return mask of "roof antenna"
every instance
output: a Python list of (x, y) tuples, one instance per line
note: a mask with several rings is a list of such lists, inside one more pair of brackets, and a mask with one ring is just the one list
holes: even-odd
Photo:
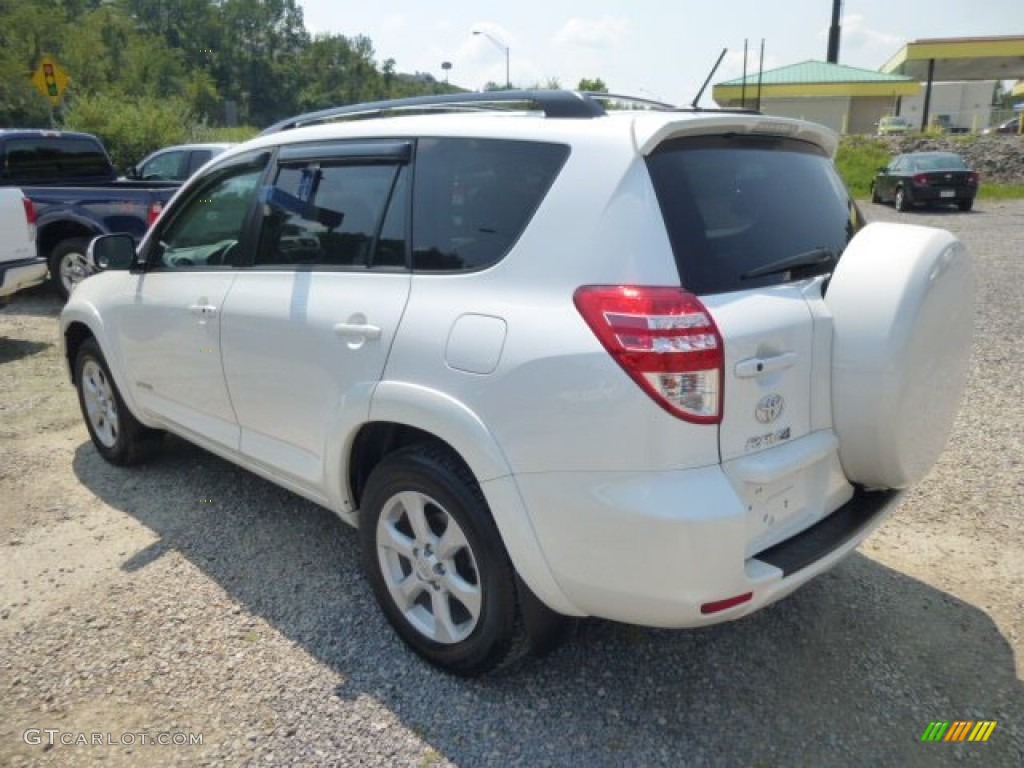
[(698, 103), (703, 94), (722, 61), (727, 52), (727, 48), (723, 48), (721, 53), (717, 60), (697, 94), (691, 103), (691, 108), (696, 110), (699, 109)]

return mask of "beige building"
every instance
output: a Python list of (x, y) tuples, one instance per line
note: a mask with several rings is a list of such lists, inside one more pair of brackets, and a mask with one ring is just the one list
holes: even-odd
[(919, 95), (921, 84), (910, 77), (816, 61), (807, 61), (801, 63), (762, 72), (718, 84), (713, 87), (713, 97), (718, 106), (758, 108), (766, 114), (795, 117), (821, 123), (841, 133), (872, 133), (880, 117), (889, 114), (898, 114), (902, 98)]

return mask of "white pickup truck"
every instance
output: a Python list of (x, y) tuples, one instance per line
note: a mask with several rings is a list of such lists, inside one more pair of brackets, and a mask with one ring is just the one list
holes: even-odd
[(36, 216), (33, 204), (18, 188), (0, 188), (0, 232), (4, 233), (0, 240), (0, 303), (15, 292), (45, 282), (47, 275), (47, 263), (38, 253), (36, 246)]

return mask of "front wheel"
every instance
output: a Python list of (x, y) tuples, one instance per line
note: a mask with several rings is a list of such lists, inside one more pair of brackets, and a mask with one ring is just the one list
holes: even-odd
[(52, 285), (62, 299), (67, 300), (74, 287), (91, 274), (86, 256), (90, 238), (71, 238), (60, 242), (56, 245), (51, 253), (49, 261), (50, 280)]
[(871, 202), (875, 204), (881, 203), (881, 197), (878, 192), (877, 185), (872, 181), (871, 188)]
[(463, 464), (441, 448), (424, 447), (406, 448), (385, 458), (371, 473), (361, 502), (360, 533), (363, 563), (367, 578), (385, 615), (404, 642), (425, 659), (448, 672), (468, 677), (484, 674), (515, 654), (524, 633), (518, 607), (515, 573), (480, 488)]
[(81, 409), (91, 440), (102, 457), (114, 465), (128, 466), (145, 460), (158, 450), (162, 432), (148, 428), (141, 424), (127, 408), (115, 383), (102, 353), (95, 339), (89, 337), (79, 348), (75, 361), (75, 380)]

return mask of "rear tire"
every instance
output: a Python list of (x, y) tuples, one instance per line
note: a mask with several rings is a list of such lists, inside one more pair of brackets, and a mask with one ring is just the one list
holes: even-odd
[(364, 570), (382, 611), (403, 641), (424, 659), (448, 672), (467, 677), (479, 676), (521, 655), (530, 648), (519, 606), (515, 572), (480, 488), (466, 467), (453, 455), (437, 447), (420, 446), (404, 449), (384, 458), (369, 476), (360, 507), (360, 536)]
[(958, 201), (957, 206), (961, 212), (968, 212), (972, 210), (974, 201), (972, 197), (971, 199), (962, 200)]
[(80, 406), (91, 439), (97, 450), (103, 458), (114, 465), (127, 466), (139, 463), (149, 458), (159, 450), (163, 432), (143, 426), (127, 408), (111, 375), (104, 357), (95, 339), (89, 338), (80, 345), (75, 362), (75, 379)]
[(895, 210), (899, 212), (904, 212), (909, 209), (910, 205), (905, 196), (904, 189), (901, 187), (895, 191), (894, 204)]
[(50, 283), (63, 300), (67, 300), (73, 288), (91, 273), (86, 257), (88, 247), (91, 242), (90, 238), (72, 238), (59, 242), (52, 251), (49, 259)]

